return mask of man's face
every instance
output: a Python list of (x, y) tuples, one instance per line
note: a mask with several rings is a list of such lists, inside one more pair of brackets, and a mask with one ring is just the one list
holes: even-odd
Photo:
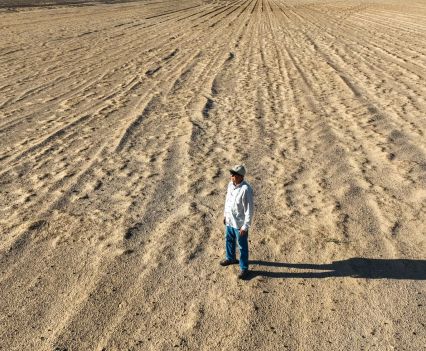
[(241, 183), (243, 179), (243, 176), (233, 173), (231, 173), (230, 178), (231, 176), (231, 180), (235, 186), (236, 185), (237, 185)]

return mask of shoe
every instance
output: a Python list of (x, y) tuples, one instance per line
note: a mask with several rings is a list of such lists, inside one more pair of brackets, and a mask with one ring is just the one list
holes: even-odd
[(239, 260), (235, 259), (236, 260), (231, 260), (225, 259), (221, 261), (220, 260), (220, 265), (222, 266), (226, 266), (234, 264), (238, 264), (239, 262)]
[(248, 270), (247, 269), (245, 270), (241, 270), (239, 274), (238, 275), (238, 279), (244, 280), (247, 279), (247, 278), (249, 274)]

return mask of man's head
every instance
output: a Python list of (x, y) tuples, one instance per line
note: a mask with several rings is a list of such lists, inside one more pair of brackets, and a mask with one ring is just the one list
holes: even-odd
[(244, 175), (246, 174), (246, 170), (244, 166), (245, 165), (236, 165), (230, 169), (231, 180), (235, 186), (241, 183), (244, 179)]

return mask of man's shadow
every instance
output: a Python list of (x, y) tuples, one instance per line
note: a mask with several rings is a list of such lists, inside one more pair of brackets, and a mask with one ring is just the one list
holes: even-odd
[[(259, 276), (274, 278), (317, 278), (340, 277), (366, 278), (373, 279), (395, 279), (422, 280), (426, 280), (426, 260), (392, 259), (378, 259), (360, 258), (356, 257), (340, 261), (335, 261), (329, 264), (290, 263), (271, 262), (258, 260), (248, 261), (251, 266), (249, 279)], [(269, 267), (279, 267), (291, 269), (283, 271), (275, 271), (256, 270), (256, 266)], [(291, 270), (297, 268), (297, 272)]]

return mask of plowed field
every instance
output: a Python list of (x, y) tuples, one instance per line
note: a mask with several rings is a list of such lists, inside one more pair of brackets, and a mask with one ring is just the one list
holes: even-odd
[[(423, 1), (183, 0), (159, 0), (104, 4), (100, 3), (18, 7), (4, 0), (0, 16), (0, 350), (349, 350), (425, 350), (426, 340), (426, 117), (426, 5)], [(222, 267), (218, 263), (224, 256), (223, 204), (231, 165), (245, 163), (255, 196), (255, 217), (250, 233), (250, 276), (246, 282), (237, 279), (238, 266)]]

